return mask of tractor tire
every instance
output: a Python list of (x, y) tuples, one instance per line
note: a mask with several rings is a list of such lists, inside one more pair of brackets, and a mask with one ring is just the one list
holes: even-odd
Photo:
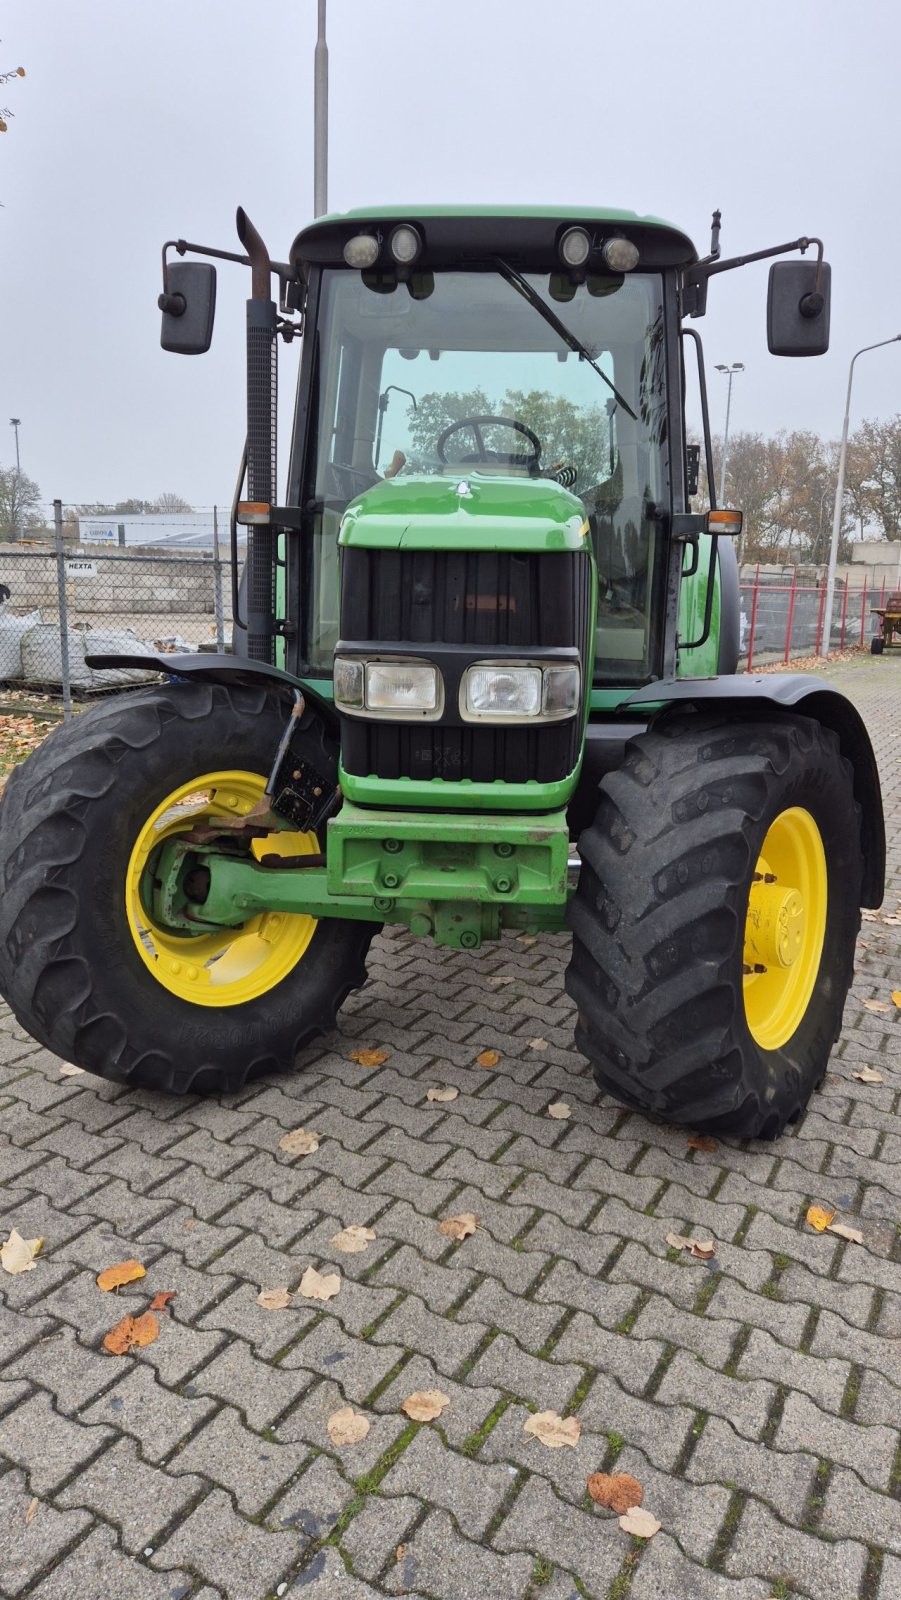
[(870, 649), (872, 655), (877, 656), (884, 653), (885, 642), (883, 637), (879, 636), (872, 637)]
[[(24, 1028), (51, 1051), (105, 1078), (168, 1093), (233, 1091), (260, 1074), (290, 1070), (304, 1045), (332, 1028), (346, 994), (365, 982), (365, 956), (378, 924), (259, 914), (241, 928), (178, 936), (150, 922), (139, 892), (159, 839), (191, 828), (204, 816), (241, 815), (260, 799), (292, 702), (267, 688), (178, 682), (142, 689), (98, 705), (57, 730), (10, 778), (0, 800), (0, 990)], [(330, 781), (337, 780), (337, 752), (315, 714), (292, 735), (292, 748)], [(284, 854), (301, 854), (320, 849), (316, 834), (279, 833)]]
[(802, 715), (745, 720), (727, 712), (667, 718), (628, 744), (622, 767), (604, 778), (596, 821), (580, 838), (581, 876), (569, 912), (574, 944), (565, 987), (578, 1006), (576, 1044), (591, 1061), (598, 1086), (625, 1103), (664, 1120), (723, 1135), (773, 1139), (799, 1117), (824, 1074), (852, 979), (863, 867), (859, 810), (853, 797), (852, 772), (834, 733)]

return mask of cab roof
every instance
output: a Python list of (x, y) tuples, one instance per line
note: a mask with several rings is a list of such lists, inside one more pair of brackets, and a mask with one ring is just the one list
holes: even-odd
[(599, 207), (453, 205), (391, 206), (362, 208), (318, 218), (299, 232), (291, 249), (291, 263), (301, 270), (312, 264), (344, 266), (343, 247), (358, 232), (386, 233), (400, 223), (415, 224), (424, 235), (423, 264), (448, 267), (470, 264), (496, 256), (541, 270), (559, 266), (558, 240), (567, 227), (582, 226), (602, 240), (616, 235), (630, 238), (640, 250), (639, 268), (685, 267), (697, 260), (697, 253), (690, 239), (679, 229), (660, 218), (640, 215), (632, 211)]

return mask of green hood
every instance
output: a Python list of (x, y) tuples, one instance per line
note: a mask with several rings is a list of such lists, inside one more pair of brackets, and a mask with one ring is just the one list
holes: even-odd
[(585, 549), (588, 526), (581, 501), (550, 479), (480, 475), (476, 470), (445, 476), (414, 476), (382, 481), (349, 503), (341, 527), (339, 541), (341, 545), (387, 549), (447, 549), (575, 551)]

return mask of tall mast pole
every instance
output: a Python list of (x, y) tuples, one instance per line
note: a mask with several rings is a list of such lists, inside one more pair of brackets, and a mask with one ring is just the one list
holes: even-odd
[(326, 0), (318, 0), (318, 34), (315, 50), (314, 73), (314, 214), (319, 217), (327, 212), (328, 170), (328, 51), (326, 39)]

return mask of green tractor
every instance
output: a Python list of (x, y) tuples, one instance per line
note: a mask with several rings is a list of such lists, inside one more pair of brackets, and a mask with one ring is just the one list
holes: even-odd
[[(672, 225), (619, 210), (424, 208), (323, 216), (299, 233), (287, 262), (274, 262), (244, 212), (237, 213), (242, 254), (174, 241), (164, 250), (163, 347), (191, 355), (210, 347), (216, 267), (184, 256), (221, 256), (247, 265), (247, 442), (232, 515), (234, 650), (159, 657), (160, 680), (75, 716), (11, 776), (0, 804), (0, 987), (21, 1024), (48, 1049), (114, 1081), (171, 1092), (232, 1091), (256, 1075), (292, 1068), (306, 1043), (331, 1028), (346, 994), (365, 981), (367, 946), (385, 922), (465, 951), (510, 931), (572, 930), (567, 989), (577, 1006), (576, 1040), (604, 1092), (659, 1117), (732, 1136), (774, 1137), (800, 1114), (825, 1071), (851, 980), (860, 906), (878, 906), (884, 889), (884, 834), (877, 768), (855, 708), (815, 676), (739, 676), (738, 512), (716, 508), (702, 351), (689, 319), (703, 314), (710, 277), (752, 260), (793, 254), (770, 267), (767, 337), (774, 355), (813, 356), (828, 348), (829, 274), (819, 241), (803, 239), (730, 261), (720, 258), (718, 213), (706, 258)], [(276, 491), (277, 346), (303, 337), (284, 504)], [(689, 371), (700, 394), (710, 511), (693, 511), (701, 448), (686, 441), (684, 395)], [(120, 655), (94, 665), (148, 665)]]

